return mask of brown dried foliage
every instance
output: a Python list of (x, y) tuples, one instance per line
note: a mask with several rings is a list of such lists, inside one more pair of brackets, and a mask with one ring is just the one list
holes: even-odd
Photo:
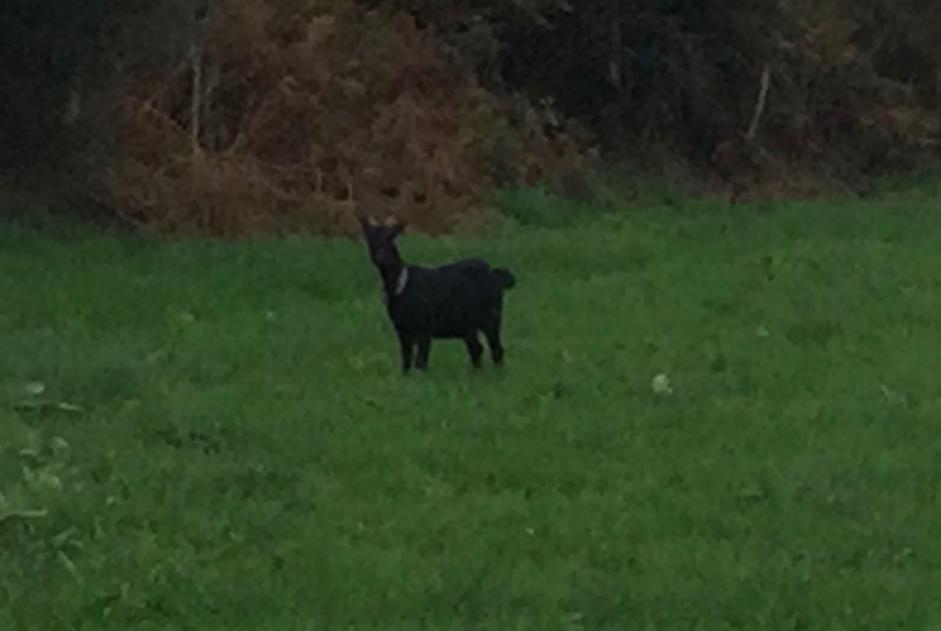
[(355, 227), (353, 213), (384, 215), (394, 213), (422, 231), (440, 232), (481, 209), (482, 194), (497, 181), (520, 183), (547, 177), (560, 168), (577, 168), (578, 152), (569, 135), (547, 135), (546, 116), (527, 105), (520, 120), (513, 122), (510, 108), (478, 85), (473, 76), (446, 63), (436, 46), (402, 13), (364, 12), (349, 0), (220, 0), (206, 37), (200, 135), (194, 146), (190, 125), (192, 78), (188, 60), (162, 81), (139, 81), (133, 93), (124, 95), (118, 118), (122, 127), (123, 151), (99, 179), (109, 203), (129, 218), (165, 233), (200, 233), (232, 238), (261, 233), (304, 231), (325, 234), (351, 234)]

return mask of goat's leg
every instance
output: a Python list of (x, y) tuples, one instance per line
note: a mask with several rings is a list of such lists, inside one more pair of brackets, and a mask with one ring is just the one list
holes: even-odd
[(431, 336), (424, 336), (419, 338), (417, 343), (418, 347), (418, 352), (416, 362), (416, 367), (420, 370), (427, 370), (431, 345)]
[(479, 368), (481, 364), (481, 358), (483, 351), (483, 347), (477, 336), (476, 330), (469, 333), (464, 339), (472, 364), (474, 368)]
[(410, 371), (412, 363), (414, 348), (414, 340), (409, 335), (400, 334), (399, 336), (401, 360), (402, 369), (403, 373), (407, 373)]
[(504, 348), (501, 341), (500, 326), (500, 320), (498, 319), (494, 322), (490, 323), (487, 327), (483, 329), (488, 345), (490, 348), (491, 357), (495, 365), (500, 366), (503, 364)]

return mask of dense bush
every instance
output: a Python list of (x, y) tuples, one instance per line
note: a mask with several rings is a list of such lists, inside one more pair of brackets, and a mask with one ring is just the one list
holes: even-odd
[(378, 9), (369, 11), (344, 0), (311, 0), (287, 4), (270, 0), (220, 0), (209, 25), (199, 81), (185, 65), (170, 77), (141, 82), (125, 97), (118, 117), (123, 123), (124, 150), (101, 182), (101, 195), (140, 221), (168, 231), (198, 230), (232, 237), (256, 232), (305, 229), (334, 233), (354, 230), (353, 207), (377, 214), (394, 213), (407, 218), (420, 229), (437, 230), (449, 227), (458, 216), (480, 210), (480, 193), (495, 183), (521, 183), (544, 176), (552, 168), (577, 162), (577, 148), (563, 138), (552, 140), (545, 135), (540, 114), (525, 106), (523, 119), (513, 123), (507, 106), (478, 84), (473, 74), (447, 61), (435, 43), (403, 12)]

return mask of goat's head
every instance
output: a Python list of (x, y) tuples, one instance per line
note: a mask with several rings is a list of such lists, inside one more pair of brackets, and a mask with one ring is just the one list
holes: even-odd
[(367, 244), (370, 256), (375, 266), (380, 269), (386, 269), (401, 265), (402, 261), (396, 243), (396, 239), (405, 229), (407, 223), (392, 219), (381, 224), (372, 219), (359, 218)]

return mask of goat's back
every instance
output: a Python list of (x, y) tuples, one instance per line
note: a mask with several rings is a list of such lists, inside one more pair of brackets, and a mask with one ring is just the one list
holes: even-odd
[(476, 257), (461, 260), (435, 267), (409, 266), (409, 277), (415, 281), (414, 288), (432, 292), (443, 299), (446, 295), (449, 301), (463, 302), (459, 297), (475, 298), (482, 301), (502, 294), (502, 283), (500, 278), (486, 261)]
[(398, 327), (420, 331), (430, 331), (435, 337), (462, 337), (469, 331), (481, 328), (499, 319), (502, 305), (503, 281), (483, 259), (474, 257), (435, 267), (408, 266), (408, 281), (401, 295), (390, 306), (390, 314)]

